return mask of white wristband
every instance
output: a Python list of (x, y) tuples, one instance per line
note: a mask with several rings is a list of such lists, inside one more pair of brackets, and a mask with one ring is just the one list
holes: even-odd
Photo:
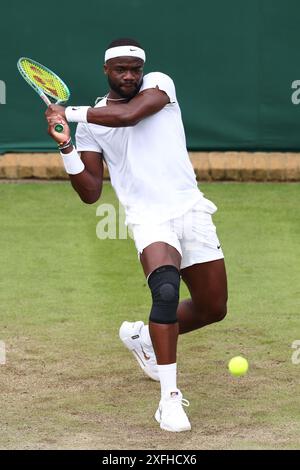
[(90, 107), (91, 106), (81, 106), (77, 107), (69, 106), (65, 109), (65, 115), (68, 122), (82, 122), (87, 123), (87, 112)]
[(64, 166), (67, 173), (73, 175), (75, 175), (81, 173), (85, 168), (85, 167), (75, 147), (74, 147), (71, 153), (65, 154), (61, 152), (60, 153), (62, 157)]

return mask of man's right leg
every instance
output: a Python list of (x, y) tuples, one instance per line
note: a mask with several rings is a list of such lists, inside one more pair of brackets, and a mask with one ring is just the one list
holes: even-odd
[(179, 300), (180, 269), (181, 255), (174, 247), (163, 242), (155, 242), (146, 247), (141, 254), (140, 258), (152, 295), (152, 306), (149, 321), (149, 343), (153, 345), (157, 362), (157, 368), (161, 386), (161, 399), (155, 417), (162, 429), (175, 432), (190, 430), (191, 426), (182, 406), (186, 403), (177, 387), (177, 373), (176, 354), (178, 334), (178, 326), (176, 314)]
[[(142, 321), (132, 322), (123, 322), (119, 333), (121, 339), (127, 348), (132, 351), (140, 366), (148, 376), (155, 380), (160, 380), (158, 375), (157, 364), (162, 365), (176, 363), (176, 352), (178, 333), (178, 325), (177, 321), (170, 323), (159, 323), (151, 321), (151, 314), (149, 324), (144, 326)], [(157, 275), (149, 276), (157, 269), (163, 266), (167, 266), (175, 268), (175, 272), (171, 274), (173, 278), (179, 270), (181, 259), (181, 255), (174, 247), (162, 242), (155, 242), (146, 247), (140, 256), (140, 259), (146, 279), (153, 285), (159, 283), (157, 279)], [(176, 312), (178, 305), (177, 301), (174, 311)], [(155, 352), (153, 355), (153, 348)], [(159, 288), (159, 284), (156, 289)]]
[[(179, 283), (180, 277), (179, 273), (181, 258), (180, 253), (173, 247), (163, 242), (156, 242), (146, 247), (140, 257), (141, 263), (152, 293), (153, 303), (149, 323), (149, 331), (156, 356), (158, 365), (170, 364), (176, 362), (176, 355), (178, 332), (178, 325), (176, 317), (176, 313), (179, 299)], [(177, 294), (177, 299), (172, 299), (172, 293), (174, 296), (174, 286), (178, 281)], [(159, 271), (163, 269), (163, 272)]]
[(182, 406), (189, 403), (183, 399), (180, 391), (177, 387), (177, 367), (176, 356), (178, 335), (179, 329), (177, 319), (177, 311), (179, 300), (180, 272), (181, 254), (172, 246), (163, 242), (155, 242), (145, 248), (140, 256), (140, 260), (152, 294), (152, 306), (149, 319), (149, 331), (156, 357), (161, 387), (161, 399), (155, 417), (162, 429), (175, 432), (191, 430), (191, 426)]

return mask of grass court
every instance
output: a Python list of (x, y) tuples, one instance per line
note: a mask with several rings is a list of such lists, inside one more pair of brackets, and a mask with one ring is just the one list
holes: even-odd
[[(295, 449), (300, 445), (299, 364), (292, 364), (292, 343), (300, 338), (299, 322), (300, 304), (300, 249), (299, 184), (214, 183), (201, 185), (202, 192), (220, 208), (214, 218), (225, 256), (229, 288), (228, 315), (224, 321), (180, 337), (178, 355), (178, 385), (191, 404), (188, 412), (193, 432), (175, 434), (161, 431), (153, 417), (159, 398), (159, 385), (144, 376), (131, 354), (124, 348), (117, 335), (122, 320), (147, 320), (150, 306), (150, 296), (132, 240), (99, 240), (96, 236), (96, 226), (100, 219), (95, 215), (99, 203), (118, 204), (110, 184), (105, 184), (101, 200), (91, 206), (82, 204), (68, 182), (42, 184), (24, 183), (0, 184), (0, 340), (6, 343), (6, 365), (0, 365), (1, 423), (0, 449)], [(228, 360), (235, 355), (243, 355), (248, 359), (250, 367), (246, 377), (232, 378), (227, 371)], [(187, 289), (182, 285), (181, 298), (187, 296)]]

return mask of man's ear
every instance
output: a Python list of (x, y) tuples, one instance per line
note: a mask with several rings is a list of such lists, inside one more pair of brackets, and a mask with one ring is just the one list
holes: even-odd
[(103, 65), (104, 74), (107, 75), (108, 72), (108, 68), (106, 64)]

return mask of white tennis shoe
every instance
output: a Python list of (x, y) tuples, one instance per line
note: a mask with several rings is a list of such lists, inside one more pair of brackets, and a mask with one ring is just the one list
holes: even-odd
[(150, 347), (142, 342), (141, 337), (141, 330), (144, 325), (143, 321), (132, 322), (124, 321), (121, 326), (119, 331), (119, 335), (121, 340), (124, 344), (133, 354), (138, 363), (146, 375), (150, 377), (152, 380), (159, 381), (159, 375), (158, 373), (156, 357), (152, 345)]
[(155, 414), (155, 418), (158, 423), (160, 423), (160, 428), (167, 431), (176, 432), (187, 431), (191, 430), (191, 425), (187, 416), (182, 406), (189, 406), (188, 400), (184, 399), (181, 392), (177, 389), (176, 391), (170, 392), (163, 397), (160, 402), (157, 410)]

